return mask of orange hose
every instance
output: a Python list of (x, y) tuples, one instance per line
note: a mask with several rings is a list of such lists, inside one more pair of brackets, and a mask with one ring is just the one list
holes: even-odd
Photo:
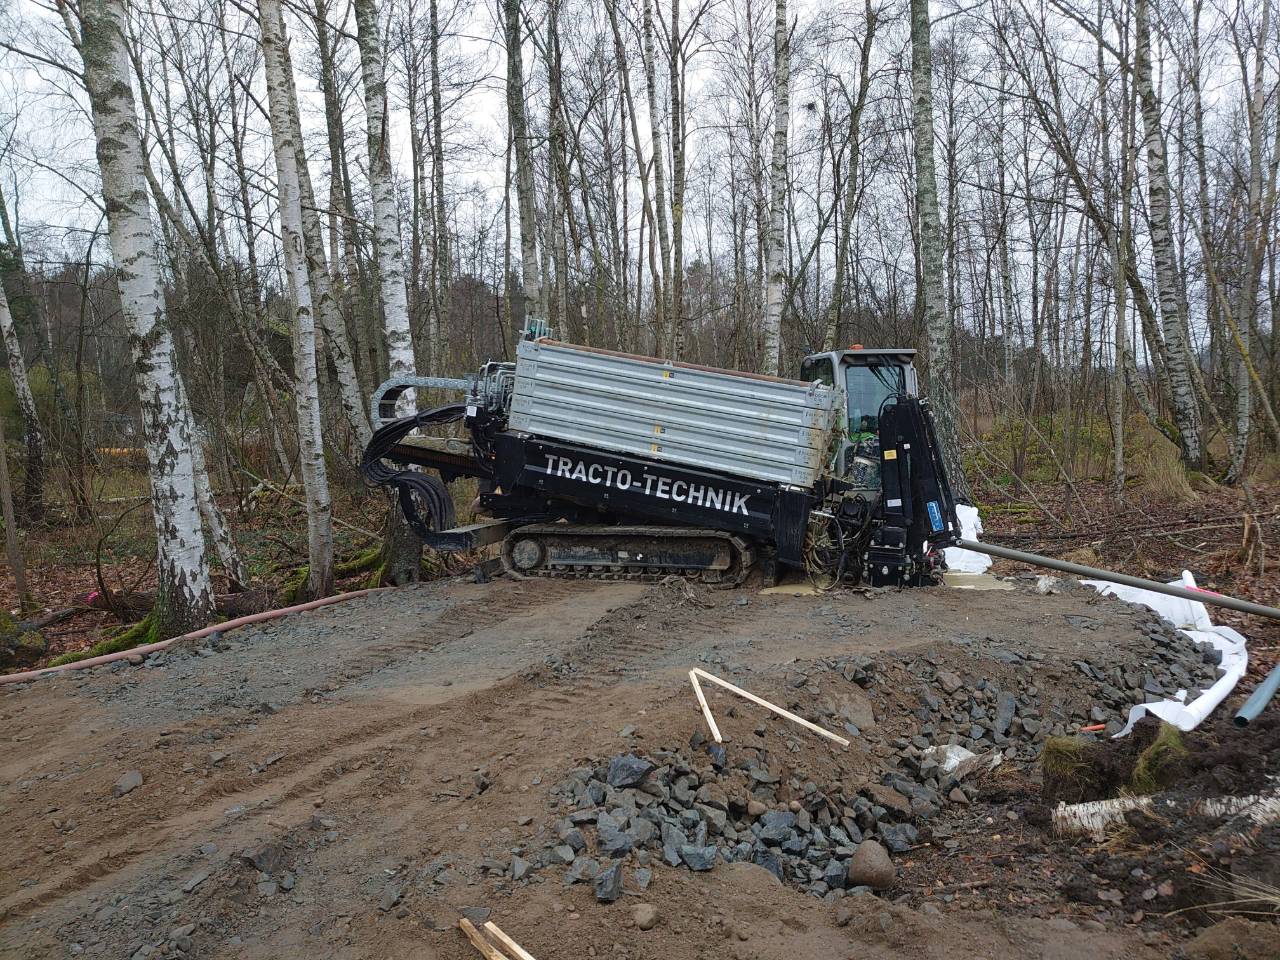
[(292, 613), (302, 612), (392, 588), (383, 587), (363, 589), (335, 595), (292, 606), (252, 614), (209, 626), (165, 640), (53, 667), (42, 668), (9, 675), (0, 676), (0, 684), (22, 682), (69, 670), (95, 666), (164, 649), (178, 641), (199, 639), (216, 632), (224, 632), (244, 626), (280, 618)]

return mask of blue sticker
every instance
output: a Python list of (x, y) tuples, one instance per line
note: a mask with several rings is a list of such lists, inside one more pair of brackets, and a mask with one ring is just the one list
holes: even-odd
[(940, 510), (937, 501), (928, 501), (926, 505), (929, 516), (932, 529), (935, 532), (940, 532), (943, 528)]

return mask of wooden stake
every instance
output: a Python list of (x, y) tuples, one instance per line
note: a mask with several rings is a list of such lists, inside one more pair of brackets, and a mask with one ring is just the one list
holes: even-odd
[(507, 949), (517, 960), (537, 960), (532, 955), (501, 930), (495, 923), (489, 921), (484, 924), (485, 932)]
[(458, 925), (476, 949), (488, 960), (511, 960), (507, 956), (491, 944), (480, 932), (469, 919), (463, 917), (458, 920)]
[(723, 743), (721, 734), (708, 705), (698, 679), (698, 669), (689, 670), (689, 676), (698, 701), (700, 705), (711, 733), (716, 743)]
[(717, 742), (722, 742), (696, 678), (702, 677), (738, 695), (804, 727), (821, 736), (845, 746), (849, 746), (849, 741), (778, 706), (713, 675), (699, 668), (694, 668), (689, 672), (699, 699)]

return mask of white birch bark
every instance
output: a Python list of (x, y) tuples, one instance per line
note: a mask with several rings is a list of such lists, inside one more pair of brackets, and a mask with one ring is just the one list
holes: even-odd
[(324, 231), (303, 149), (303, 140), (297, 104), (298, 100), (284, 26), (280, 18), (280, 35), (284, 39), (279, 54), (282, 77), (280, 98), (291, 137), (301, 219), (301, 250), (311, 285), (313, 322), (318, 324), (337, 374), (339, 402), (360, 448), (366, 446), (372, 434), (367, 407), (361, 392), (346, 326), (338, 307), (325, 252)]
[[(414, 374), (415, 365), (408, 311), (404, 261), (394, 180), (391, 170), (385, 68), (377, 0), (354, 0), (368, 128), (369, 173), (374, 212), (374, 242), (384, 317), (384, 328), (390, 376), (406, 376)], [(402, 408), (406, 416), (412, 409), (411, 390), (402, 395)]]
[(240, 555), (229, 525), (214, 496), (204, 454), (205, 432), (196, 424), (183, 379), (179, 374), (178, 388), (182, 406), (188, 413), (195, 488), (200, 512), (215, 550), (226, 574), (230, 591), (234, 592), (244, 588), (249, 584), (248, 574)]
[(671, 265), (671, 248), (670, 229), (667, 219), (665, 192), (665, 157), (657, 99), (653, 5), (657, 0), (644, 0), (643, 28), (643, 65), (646, 81), (646, 89), (650, 129), (655, 198), (655, 215), (661, 265), (659, 283), (654, 289), (655, 309), (655, 354), (663, 354), (667, 348), (667, 326)]
[(774, 134), (770, 172), (770, 201), (766, 265), (767, 275), (764, 301), (764, 337), (761, 372), (778, 375), (781, 369), (781, 324), (785, 278), (785, 248), (784, 233), (790, 109), (790, 51), (786, 0), (776, 0), (774, 34), (775, 71)]
[(157, 636), (169, 636), (206, 624), (214, 613), (214, 598), (207, 564), (196, 491), (189, 414), (183, 407), (172, 334), (168, 326), (151, 223), (142, 149), (126, 46), (126, 7), (123, 0), (87, 0), (82, 5), (84, 82), (89, 94), (107, 212), (110, 241), (141, 406), (158, 548), (158, 590), (152, 617)]
[(915, 191), (920, 238), (920, 296), (923, 302), (928, 348), (929, 397), (933, 407), (950, 481), (958, 499), (971, 502), (959, 455), (950, 328), (944, 300), (944, 266), (943, 245), (939, 213), (934, 154), (931, 35), (928, 0), (911, 0), (911, 75), (914, 130)]
[(447, 360), (444, 348), (445, 326), (450, 312), (452, 273), (452, 260), (444, 181), (444, 152), (441, 79), (439, 59), (440, 33), (437, 0), (429, 0), (430, 37), (429, 42), (429, 60), (432, 131), (431, 143), (434, 223), (432, 254), (434, 266), (433, 275), (433, 309), (431, 315), (428, 350), (430, 373), (435, 374)]
[(1267, 241), (1264, 235), (1266, 220), (1263, 208), (1263, 184), (1264, 174), (1263, 143), (1266, 133), (1265, 45), (1269, 37), (1271, 0), (1262, 0), (1259, 31), (1254, 41), (1254, 59), (1251, 83), (1246, 60), (1241, 56), (1242, 81), (1247, 94), (1247, 118), (1249, 134), (1249, 152), (1248, 191), (1244, 242), (1245, 250), (1244, 276), (1236, 312), (1239, 326), (1239, 344), (1231, 365), (1236, 393), (1232, 457), (1226, 479), (1233, 484), (1244, 478), (1251, 428), (1251, 382), (1248, 367), (1250, 333), (1256, 322), (1258, 291)]
[(1163, 336), (1163, 357), (1175, 419), (1179, 432), (1183, 460), (1187, 467), (1198, 470), (1203, 467), (1203, 453), (1195, 391), (1189, 366), (1192, 361), (1185, 335), (1186, 325), (1180, 287), (1170, 208), (1170, 187), (1166, 152), (1160, 114), (1160, 104), (1153, 84), (1148, 0), (1135, 0), (1136, 40), (1134, 77), (1143, 117), (1147, 163), (1151, 244), (1155, 266)]
[[(546, 320), (545, 297), (538, 258), (535, 189), (524, 88), (522, 40), (523, 36), (520, 13), (520, 0), (503, 0), (504, 25), (507, 60), (506, 92), (509, 130), (515, 159), (515, 180), (520, 229), (522, 286), (526, 325)], [(515, 331), (517, 339), (521, 332)]]
[(43, 513), (43, 488), (46, 460), (46, 446), (16, 327), (8, 301), (2, 286), (0, 286), (0, 334), (3, 338), (12, 384), (24, 424), (26, 452), (26, 475), (23, 498), (23, 512), (28, 519), (38, 519)]
[(293, 340), (300, 465), (307, 502), (309, 570), (308, 591), (311, 596), (322, 596), (332, 591), (333, 581), (332, 511), (324, 456), (316, 352), (316, 330), (311, 287), (305, 251), (295, 135), (297, 106), (293, 97), (285, 53), (286, 37), (279, 0), (259, 0), (258, 4), (266, 77), (272, 139), (278, 179), (278, 192), (284, 262), (294, 309)]

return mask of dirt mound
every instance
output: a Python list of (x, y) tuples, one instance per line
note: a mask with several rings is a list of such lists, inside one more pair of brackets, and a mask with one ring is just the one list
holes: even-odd
[[(16, 738), (0, 759), (0, 955), (26, 958), (64, 955), (268, 958), (283, 956), (462, 958), (476, 955), (454, 924), (462, 911), (490, 915), (537, 956), (643, 958), (847, 956), (1135, 957), (1164, 955), (1181, 929), (1152, 919), (1176, 899), (1135, 885), (1164, 882), (1135, 854), (1123, 888), (1085, 845), (1064, 848), (1027, 821), (1038, 789), (1028, 774), (1045, 738), (1086, 724), (1097, 706), (1116, 724), (1148, 677), (1163, 687), (1195, 672), (1199, 651), (1181, 649), (1137, 611), (1098, 597), (925, 590), (798, 597), (627, 584), (451, 581), (374, 595), (131, 664), (125, 663), (0, 690), (0, 711)], [(719, 690), (708, 691), (727, 741), (720, 761), (693, 735), (704, 726), (686, 674), (696, 664), (849, 738), (844, 750)], [(856, 832), (885, 846), (896, 880), (879, 894), (847, 883)], [(611, 761), (627, 754), (654, 765), (647, 788), (609, 784)], [(935, 747), (963, 747), (983, 760), (967, 773), (944, 770)], [(598, 864), (592, 879), (564, 882), (582, 854)], [(1071, 902), (1060, 892), (1077, 875), (1094, 899)], [(680, 864), (665, 860), (664, 825)]]

